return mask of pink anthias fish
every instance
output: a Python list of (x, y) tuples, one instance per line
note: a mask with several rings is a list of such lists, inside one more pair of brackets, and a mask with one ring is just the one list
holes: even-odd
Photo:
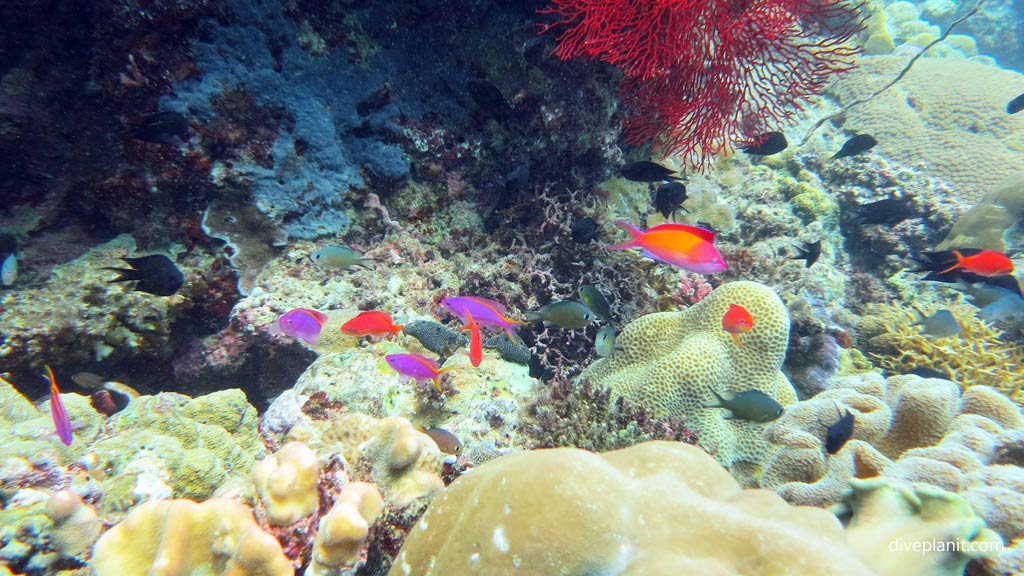
[(60, 398), (60, 391), (55, 379), (54, 373), (50, 367), (46, 365), (47, 374), (50, 382), (50, 406), (51, 414), (55, 427), (55, 433), (64, 445), (70, 446), (73, 440), (71, 424)]
[(463, 321), (465, 325), (469, 326), (469, 315), (482, 326), (489, 326), (498, 328), (505, 331), (512, 340), (516, 340), (514, 333), (516, 327), (527, 322), (511, 319), (505, 316), (506, 312), (505, 306), (492, 300), (476, 296), (459, 296), (441, 300), (440, 304)]
[(301, 308), (296, 308), (282, 315), (278, 321), (278, 326), (283, 333), (291, 337), (301, 339), (312, 345), (316, 344), (323, 326), (327, 319), (326, 315), (316, 310)]
[(385, 359), (389, 366), (401, 375), (415, 379), (418, 384), (422, 384), (425, 380), (432, 380), (438, 392), (442, 391), (438, 377), (443, 373), (449, 371), (451, 367), (439, 368), (437, 362), (420, 354), (408, 353), (387, 355)]
[(661, 224), (644, 231), (624, 221), (615, 221), (611, 223), (621, 228), (631, 235), (632, 239), (623, 243), (604, 246), (609, 250), (622, 250), (630, 248), (639, 247), (643, 256), (696, 273), (706, 274), (724, 271), (727, 266), (725, 260), (714, 245), (715, 233), (710, 230), (688, 225), (672, 223)]

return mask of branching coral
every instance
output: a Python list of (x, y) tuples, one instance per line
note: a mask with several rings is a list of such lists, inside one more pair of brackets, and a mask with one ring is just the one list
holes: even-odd
[[(1004, 340), (1002, 331), (977, 317), (975, 308), (965, 304), (953, 304), (948, 307), (961, 326), (960, 335), (944, 338), (933, 338), (921, 334), (920, 328), (912, 325), (918, 318), (910, 308), (899, 305), (876, 304), (870, 306), (860, 325), (860, 342), (864, 343), (865, 351), (884, 369), (897, 373), (904, 373), (919, 367), (927, 367), (947, 373), (962, 387), (977, 385), (991, 386), (1007, 394), (1019, 404), (1024, 403), (1024, 377), (1024, 345)], [(926, 315), (934, 311), (926, 307), (921, 309)]]

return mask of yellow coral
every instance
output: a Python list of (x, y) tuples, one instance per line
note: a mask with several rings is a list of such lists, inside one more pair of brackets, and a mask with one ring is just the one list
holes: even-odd
[(106, 532), (95, 545), (91, 564), (96, 576), (144, 576), (152, 574), (188, 574), (199, 576), (293, 576), (294, 569), (274, 537), (260, 529), (248, 508), (237, 502), (225, 499), (212, 499), (200, 504), (189, 500), (162, 500), (145, 503), (131, 512), (126, 519)]
[[(789, 317), (785, 306), (771, 289), (761, 283), (741, 281), (722, 285), (702, 301), (686, 310), (645, 315), (627, 325), (617, 340), (622, 350), (587, 367), (581, 376), (600, 386), (610, 387), (616, 396), (622, 395), (652, 411), (655, 416), (684, 417), (687, 425), (697, 432), (700, 444), (727, 467), (738, 461), (758, 464), (770, 448), (764, 438), (764, 424), (728, 418), (725, 410), (704, 408), (715, 401), (712, 390), (724, 395), (756, 388), (784, 405), (797, 401), (795, 391), (780, 369), (788, 343)], [(743, 305), (754, 318), (754, 327), (740, 336), (741, 344), (737, 345), (722, 327), (722, 318), (731, 304)]]
[[(885, 370), (901, 374), (921, 366), (947, 372), (959, 386), (987, 385), (1002, 391), (1019, 403), (1024, 402), (1021, 384), (1024, 376), (1024, 347), (1017, 343), (1004, 341), (1002, 331), (978, 318), (975, 307), (965, 304), (953, 304), (947, 307), (961, 325), (961, 332), (957, 337), (931, 338), (921, 334), (919, 327), (911, 326), (918, 319), (911, 309), (900, 305), (872, 304), (861, 325), (862, 340), (867, 340), (866, 351)], [(922, 308), (923, 313), (930, 314), (931, 308)]]
[(305, 576), (327, 576), (338, 573), (340, 568), (354, 565), (359, 561), (360, 551), (366, 541), (370, 528), (383, 509), (383, 500), (381, 494), (373, 485), (360, 482), (347, 484), (338, 497), (333, 507), (320, 521), (310, 566)]
[(253, 468), (253, 478), (266, 511), (268, 522), (274, 526), (287, 526), (312, 513), (318, 507), (319, 497), (317, 485), (320, 471), (319, 463), (315, 452), (303, 443), (297, 442), (289, 442), (276, 453), (257, 463)]

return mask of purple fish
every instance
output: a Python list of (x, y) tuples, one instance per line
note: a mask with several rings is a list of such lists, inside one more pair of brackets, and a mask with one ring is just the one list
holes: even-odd
[(441, 300), (441, 305), (462, 320), (464, 324), (469, 325), (469, 315), (482, 326), (491, 326), (504, 330), (512, 340), (516, 340), (514, 332), (517, 326), (526, 322), (510, 319), (505, 316), (506, 309), (503, 305), (492, 300), (476, 296), (460, 296)]
[(50, 407), (51, 411), (51, 415), (55, 425), (55, 433), (64, 445), (70, 446), (73, 440), (71, 424), (59, 396), (60, 392), (52, 370), (47, 364), (45, 367), (47, 371), (51, 387)]
[(301, 339), (312, 345), (316, 344), (322, 328), (327, 319), (326, 315), (316, 310), (301, 308), (296, 308), (286, 313), (280, 317), (278, 323), (282, 332), (291, 337)]
[(385, 359), (389, 366), (401, 375), (415, 379), (419, 385), (428, 380), (432, 380), (438, 392), (442, 391), (438, 377), (443, 373), (449, 371), (451, 367), (439, 368), (436, 361), (418, 354), (408, 353), (410, 354), (397, 354), (387, 355)]

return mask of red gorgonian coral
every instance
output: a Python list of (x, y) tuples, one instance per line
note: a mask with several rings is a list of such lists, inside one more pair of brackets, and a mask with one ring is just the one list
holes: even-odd
[(849, 70), (859, 49), (847, 43), (863, 27), (862, 4), (849, 0), (555, 0), (543, 13), (555, 16), (554, 21), (541, 26), (543, 32), (559, 30), (557, 54), (562, 60), (580, 57), (597, 59), (619, 67), (626, 75), (620, 86), (620, 101), (624, 108), (624, 138), (631, 144), (651, 143), (664, 155), (674, 154), (693, 167), (708, 166), (716, 153), (731, 150), (735, 144), (753, 142), (800, 110), (803, 104), (820, 93), (831, 76)]

